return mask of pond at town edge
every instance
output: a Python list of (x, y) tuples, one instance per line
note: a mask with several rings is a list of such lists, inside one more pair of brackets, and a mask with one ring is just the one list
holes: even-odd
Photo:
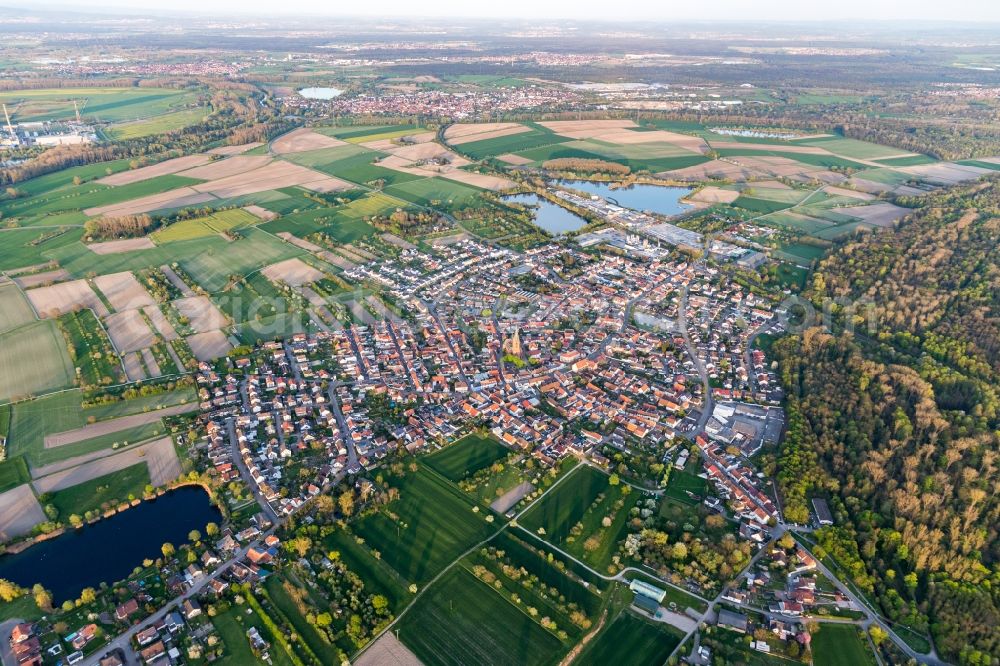
[(184, 486), (168, 492), (156, 499), (147, 501), (98, 522), (34, 545), (19, 553), (0, 557), (0, 577), (29, 588), (38, 583), (51, 592), (57, 604), (78, 598), (82, 590), (88, 587), (97, 588), (102, 582), (110, 584), (123, 580), (146, 559), (155, 559), (162, 556), (161, 547), (166, 541), (176, 546), (187, 543), (190, 530), (199, 530), (203, 534), (209, 522), (221, 523), (221, 513), (211, 502), (208, 494), (201, 486)]

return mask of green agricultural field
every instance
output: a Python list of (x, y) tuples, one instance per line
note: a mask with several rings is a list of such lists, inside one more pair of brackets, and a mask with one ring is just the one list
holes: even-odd
[(385, 193), (422, 206), (430, 206), (435, 205), (460, 207), (473, 203), (479, 196), (479, 190), (472, 187), (442, 178), (431, 177), (420, 180), (399, 183), (385, 188)]
[(805, 165), (829, 168), (833, 167), (850, 168), (861, 170), (868, 168), (868, 166), (860, 162), (833, 155), (812, 154), (780, 151), (780, 148), (771, 150), (767, 149), (750, 147), (744, 148), (724, 148), (717, 151), (721, 157), (751, 156), (763, 156), (782, 157)]
[(302, 640), (324, 664), (335, 664), (341, 662), (341, 655), (338, 649), (326, 641), (313, 624), (309, 623), (306, 618), (300, 613), (294, 600), (284, 588), (283, 584), (286, 580), (284, 575), (272, 575), (265, 580), (264, 587), (270, 599), (276, 608), (289, 622)]
[(16, 286), (12, 284), (0, 285), (0, 334), (33, 322), (36, 318), (33, 310), (27, 300)]
[(273, 666), (293, 666), (293, 663), (282, 646), (275, 642), (260, 616), (254, 611), (244, 605), (235, 607), (210, 619), (218, 631), (226, 648), (226, 655), (215, 663), (221, 666), (241, 666), (260, 663), (251, 650), (246, 633), (251, 626), (257, 628), (260, 633), (271, 645), (269, 652)]
[(780, 284), (784, 288), (795, 288), (804, 289), (809, 275), (809, 271), (800, 267), (784, 263), (778, 263), (775, 268), (775, 275)]
[(820, 258), (825, 254), (827, 248), (801, 243), (794, 243), (780, 247), (783, 253), (804, 259), (807, 263)]
[(539, 581), (549, 587), (555, 587), (566, 602), (574, 603), (592, 619), (598, 615), (604, 602), (604, 596), (601, 591), (607, 586), (607, 581), (595, 577), (577, 564), (563, 555), (542, 546), (537, 542), (529, 542), (524, 533), (505, 530), (491, 540), (490, 545), (504, 551), (509, 558), (530, 574), (538, 577)]
[[(233, 242), (222, 241), (221, 246), (217, 244), (181, 261), (182, 268), (188, 273), (204, 288), (209, 291), (216, 291), (225, 286), (231, 275), (245, 275), (268, 265), (303, 254), (302, 250), (259, 230), (248, 228), (243, 231), (243, 238)], [(191, 242), (195, 244), (206, 242), (205, 240)]]
[(631, 612), (626, 610), (607, 626), (587, 645), (574, 664), (601, 666), (609, 664), (628, 664), (638, 666), (659, 666), (664, 663), (681, 640), (676, 631), (668, 625), (648, 621)]
[(972, 160), (962, 160), (957, 162), (957, 164), (976, 167), (986, 169), (997, 171), (1000, 171), (1000, 163), (988, 162), (974, 159)]
[(678, 153), (675, 146), (670, 146), (671, 155), (665, 153), (660, 157), (626, 157), (623, 152), (632, 152), (637, 155), (641, 148), (631, 147), (627, 148), (604, 142), (587, 140), (585, 141), (574, 141), (518, 152), (523, 157), (541, 163), (551, 159), (568, 158), (597, 159), (625, 165), (634, 171), (647, 171), (658, 172), (684, 168), (707, 162), (708, 158), (702, 155), (686, 152)]
[(776, 212), (789, 208), (792, 204), (773, 201), (744, 196), (741, 196), (732, 202), (731, 206), (742, 208), (749, 211), (765, 214)]
[(855, 174), (855, 177), (862, 179), (893, 186), (902, 185), (916, 179), (913, 175), (887, 168), (878, 168), (874, 169), (868, 169)]
[[(102, 162), (68, 168), (34, 178), (18, 184), (16, 188), (23, 196), (32, 197), (64, 188), (77, 187), (72, 185), (75, 178), (79, 178), (85, 182), (130, 169), (131, 162), (128, 158), (107, 162)], [(0, 197), (0, 203), (11, 200)]]
[(858, 140), (839, 137), (829, 137), (799, 141), (799, 145), (807, 145), (821, 148), (835, 154), (849, 158), (871, 160), (888, 158), (906, 152), (899, 149)]
[(492, 437), (471, 433), (442, 450), (428, 456), (423, 460), (426, 465), (451, 481), (456, 482), (489, 466), (495, 462), (505, 459), (509, 451)]
[(159, 176), (142, 181), (113, 187), (94, 182), (84, 183), (78, 186), (63, 187), (58, 190), (33, 197), (4, 201), (2, 206), (6, 216), (14, 216), (28, 212), (36, 214), (81, 210), (126, 202), (136, 198), (161, 193), (202, 182), (196, 179), (171, 174)]
[(427, 666), (476, 664), (480, 666), (518, 664), (548, 665), (557, 663), (565, 650), (561, 641), (500, 593), (476, 578), (464, 568), (456, 567), (451, 570), (419, 599), (399, 623), (399, 638)]
[(503, 154), (520, 152), (568, 142), (569, 138), (560, 136), (542, 128), (533, 128), (529, 131), (517, 134), (469, 142), (453, 146), (456, 151), (476, 159), (483, 159)]
[(366, 541), (369, 547), (379, 552), (382, 559), (408, 581), (423, 584), (451, 563), (470, 547), (497, 531), (484, 520), (485, 512), (475, 512), (473, 503), (456, 488), (432, 471), (421, 468), (403, 477), (390, 479), (389, 484), (399, 490), (400, 498), (380, 511), (362, 518), (354, 526), (355, 532)]
[(808, 198), (811, 203), (820, 200), (824, 195), (812, 192), (792, 189), (785, 189), (756, 187), (752, 184), (748, 184), (746, 188), (742, 191), (743, 196), (763, 200), (787, 204), (797, 204)]
[(877, 159), (876, 161), (880, 164), (891, 167), (900, 167), (915, 166), (934, 163), (938, 161), (928, 155), (918, 155), (890, 158)]
[(75, 379), (74, 367), (69, 357), (65, 341), (55, 322), (43, 319), (0, 334), (0, 401), (4, 401), (71, 387)]
[[(680, 470), (672, 469), (669, 478), (665, 494), (678, 500), (692, 505), (697, 504), (704, 498), (707, 490), (707, 481), (699, 476), (684, 470)], [(699, 499), (692, 499), (688, 494), (689, 492), (695, 495)]]
[[(31, 475), (26, 462), (22, 456), (20, 456), (0, 462), (0, 494), (31, 481)], [(6, 405), (3, 409), (8, 409)]]
[(270, 233), (275, 234), (282, 232), (288, 232), (301, 238), (320, 231), (326, 226), (339, 221), (343, 222), (343, 217), (339, 215), (340, 208), (322, 207), (286, 214), (272, 221), (259, 225), (260, 228)]
[(354, 534), (345, 529), (337, 529), (324, 539), (324, 546), (328, 552), (333, 551), (339, 553), (341, 561), (352, 571), (364, 580), (366, 588), (375, 594), (381, 594), (388, 599), (390, 607), (396, 615), (405, 607), (412, 597), (407, 588), (409, 583), (381, 559), (375, 558), (366, 544), (359, 544)]
[(239, 623), (237, 613), (240, 607), (215, 616), (211, 620), (219, 634), (225, 646), (225, 656), (216, 663), (225, 666), (238, 666), (255, 663), (256, 659), (252, 651), (245, 633), (246, 628)]
[(75, 243), (83, 236), (83, 228), (75, 229), (64, 227), (65, 231), (48, 229), (29, 228), (23, 229), (0, 229), (0, 270), (10, 270), (48, 263), (52, 259), (49, 255)]
[(117, 124), (104, 132), (113, 140), (121, 141), (165, 133), (184, 128), (202, 121), (210, 113), (210, 109), (202, 107), (196, 107), (167, 113), (148, 119)]
[(419, 125), (409, 124), (401, 125), (353, 125), (334, 127), (319, 127), (313, 128), (319, 133), (344, 140), (355, 138), (361, 138), (364, 142), (371, 139), (361, 137), (371, 137), (386, 132), (399, 131), (405, 134), (411, 134), (422, 130)]
[(59, 510), (60, 519), (66, 521), (72, 515), (84, 516), (87, 512), (94, 511), (122, 502), (141, 497), (146, 486), (151, 483), (147, 463), (141, 462), (134, 465), (53, 493), (49, 502)]
[(398, 208), (408, 208), (409, 204), (399, 198), (380, 192), (372, 192), (349, 203), (338, 211), (341, 216), (352, 219), (360, 219), (390, 213)]
[[(90, 415), (99, 420), (116, 416), (139, 413), (148, 407), (170, 406), (179, 400), (171, 394), (162, 394), (158, 403), (147, 400), (126, 401), (112, 405), (85, 410), (81, 406), (84, 393), (74, 389), (35, 400), (14, 404), (8, 446), (8, 456), (25, 456), (29, 464), (35, 467), (110, 447), (116, 442), (120, 444), (126, 442), (135, 443), (163, 433), (165, 429), (158, 423), (133, 428), (104, 436), (48, 449), (44, 448), (44, 439), (46, 435), (68, 431), (85, 426)], [(192, 395), (185, 391), (184, 396)]]
[(596, 498), (609, 487), (608, 477), (588, 466), (580, 466), (564, 479), (539, 502), (520, 518), (519, 523), (533, 532), (537, 532), (540, 527), (544, 530), (544, 538), (558, 544), (563, 543), (575, 523), (579, 521)]
[(92, 418), (96, 421), (100, 421), (157, 410), (177, 405), (193, 403), (197, 401), (197, 394), (193, 388), (187, 387), (181, 387), (168, 392), (142, 396), (127, 400), (122, 400), (103, 405), (98, 405), (82, 408), (82, 415), (85, 420)]
[(282, 157), (287, 161), (312, 168), (328, 165), (335, 165), (340, 162), (349, 162), (355, 158), (366, 157), (370, 159), (385, 156), (381, 153), (370, 150), (362, 146), (350, 144), (288, 154)]
[(215, 212), (210, 215), (176, 222), (151, 234), (150, 238), (157, 244), (196, 239), (218, 235), (231, 230), (249, 226), (253, 226), (261, 222), (259, 218), (242, 209), (232, 209)]
[(811, 235), (830, 227), (831, 223), (825, 220), (806, 216), (795, 212), (783, 211), (778, 211), (766, 215), (766, 216), (758, 218), (757, 222), (768, 225), (797, 230)]
[(352, 218), (339, 212), (330, 223), (323, 226), (320, 230), (324, 233), (328, 235), (337, 242), (347, 244), (375, 233), (375, 228), (367, 222), (361, 219)]
[[(612, 486), (607, 476), (588, 466), (581, 466), (530, 510), (520, 522), (529, 531), (565, 550), (600, 572), (609, 567), (626, 530), (630, 512), (635, 500), (629, 497), (631, 488), (623, 484)], [(604, 526), (605, 517), (611, 519), (610, 525)]]
[(823, 623), (817, 632), (812, 635), (811, 647), (815, 666), (861, 666), (874, 665), (875, 661), (869, 649), (858, 634), (858, 629), (853, 625), (844, 625), (828, 623)]
[(377, 131), (368, 134), (354, 135), (347, 137), (340, 137), (344, 140), (350, 143), (356, 144), (364, 142), (387, 140), (399, 138), (405, 136), (423, 132), (423, 128), (410, 126), (400, 126), (385, 129), (381, 131)]
[(89, 88), (73, 88), (6, 91), (0, 94), (0, 101), (6, 104), (11, 112), (12, 120), (21, 122), (69, 119), (75, 115), (74, 100), (83, 119), (111, 122), (140, 119), (166, 113), (194, 98), (194, 94), (183, 90), (152, 88), (105, 88), (93, 87)]
[(111, 342), (92, 310), (88, 309), (62, 315), (57, 321), (64, 335), (72, 362), (77, 370), (77, 376), (82, 385), (89, 386), (120, 383), (126, 380), (123, 368)]

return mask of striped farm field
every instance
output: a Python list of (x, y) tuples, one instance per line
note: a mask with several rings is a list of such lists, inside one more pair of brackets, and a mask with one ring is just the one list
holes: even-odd
[(207, 216), (176, 222), (153, 233), (150, 237), (154, 242), (160, 244), (186, 240), (191, 240), (221, 234), (230, 230), (255, 225), (262, 220), (242, 209), (232, 209), (213, 213)]
[(4, 401), (70, 387), (74, 384), (75, 373), (73, 365), (69, 357), (65, 341), (56, 323), (50, 319), (31, 323), (0, 334), (0, 401)]
[(399, 638), (422, 662), (431, 666), (462, 666), (473, 663), (482, 666), (517, 664), (556, 665), (566, 650), (559, 639), (535, 621), (509, 599), (462, 567), (453, 567), (420, 598), (399, 623)]
[(421, 466), (416, 471), (390, 481), (392, 487), (399, 489), (400, 499), (388, 505), (378, 512), (366, 516), (353, 525), (354, 531), (365, 540), (368, 546), (381, 554), (381, 559), (408, 581), (422, 584), (434, 577), (473, 545), (491, 535), (495, 530), (485, 519), (485, 512), (475, 510), (477, 506), (457, 488), (436, 473)]

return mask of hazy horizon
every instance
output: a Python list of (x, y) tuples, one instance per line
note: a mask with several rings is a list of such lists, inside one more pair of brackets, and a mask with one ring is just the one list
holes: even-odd
[(685, 21), (708, 21), (815, 22), (847, 20), (967, 23), (1000, 22), (1000, 4), (986, 0), (953, 0), (946, 4), (909, 0), (843, 0), (818, 7), (796, 0), (759, 0), (750, 4), (744, 0), (718, 0), (710, 5), (710, 13), (706, 13), (703, 5), (679, 4), (631, 0), (611, 4), (594, 0), (550, 0), (542, 4), (525, 0), (510, 0), (499, 7), (493, 3), (465, 3), (456, 9), (455, 3), (442, 0), (425, 0), (419, 4), (397, 0), (385, 0), (377, 5), (377, 10), (357, 5), (346, 8), (313, 0), (287, 0), (277, 10), (274, 3), (261, 0), (154, 0), (139, 7), (127, 0), (109, 0), (100, 5), (84, 0), (41, 0), (30, 5), (32, 9), (68, 9), (101, 13), (119, 11), (130, 13), (188, 12), (209, 15), (231, 14), (234, 18), (242, 16), (356, 16), (391, 19), (447, 18), (466, 19), (505, 18), (551, 20), (555, 19), (676, 22)]

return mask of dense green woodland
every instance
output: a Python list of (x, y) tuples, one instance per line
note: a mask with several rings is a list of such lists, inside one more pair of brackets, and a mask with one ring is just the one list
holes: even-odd
[[(918, 202), (922, 207), (892, 233), (875, 234), (841, 248), (819, 265), (809, 294), (817, 305), (829, 298), (853, 300), (865, 297), (870, 307), (853, 312), (873, 316), (875, 331), (834, 334), (816, 327), (782, 340), (773, 346), (788, 394), (789, 432), (775, 465), (789, 521), (806, 521), (809, 497), (829, 496), (837, 524), (816, 534), (821, 547), (849, 571), (856, 585), (877, 602), (886, 617), (921, 630), (929, 628), (941, 657), (961, 663), (995, 663), (1000, 656), (1000, 435), (997, 389), (1000, 382), (1000, 183), (995, 181), (929, 195)], [(853, 313), (842, 308), (841, 324)]]

